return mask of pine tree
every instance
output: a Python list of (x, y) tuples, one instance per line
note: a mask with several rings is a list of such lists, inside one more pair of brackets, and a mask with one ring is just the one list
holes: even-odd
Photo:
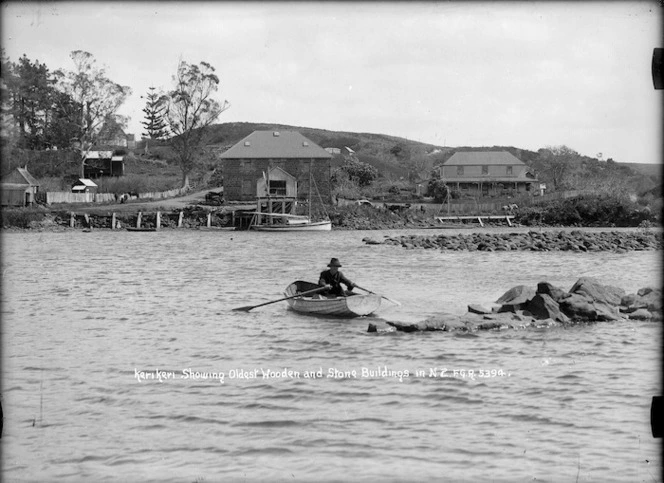
[(156, 93), (154, 87), (150, 87), (149, 92), (146, 97), (147, 99), (146, 105), (143, 111), (145, 114), (145, 121), (142, 121), (142, 124), (145, 128), (144, 137), (148, 139), (161, 139), (167, 136), (168, 132), (164, 118), (165, 108), (166, 108), (163, 97)]

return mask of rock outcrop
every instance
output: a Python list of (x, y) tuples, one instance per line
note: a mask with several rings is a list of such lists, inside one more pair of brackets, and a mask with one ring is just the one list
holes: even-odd
[(386, 237), (382, 242), (369, 237), (362, 239), (366, 244), (373, 245), (381, 244), (398, 246), (408, 249), (432, 249), (456, 251), (517, 251), (521, 250), (536, 251), (570, 251), (581, 252), (610, 251), (618, 253), (624, 253), (629, 251), (656, 250), (662, 249), (662, 233), (642, 231), (624, 232), (613, 231), (607, 232), (587, 232), (578, 230), (556, 232), (552, 231), (531, 231), (524, 233), (489, 233), (424, 235), (406, 235), (395, 237)]
[[(662, 321), (662, 291), (658, 288), (648, 287), (640, 289), (636, 294), (625, 294), (624, 290), (613, 286), (603, 284), (591, 277), (581, 277), (568, 292), (547, 282), (538, 283), (536, 290), (523, 285), (515, 286), (503, 294), (490, 310), (478, 304), (469, 304), (467, 313), (463, 315), (443, 314), (417, 322), (407, 322), (385, 321), (387, 325), (404, 332), (428, 331), (471, 332), (482, 330), (494, 330), (569, 326), (582, 323), (617, 322), (630, 320), (649, 321)], [(381, 332), (370, 324), (369, 332)]]

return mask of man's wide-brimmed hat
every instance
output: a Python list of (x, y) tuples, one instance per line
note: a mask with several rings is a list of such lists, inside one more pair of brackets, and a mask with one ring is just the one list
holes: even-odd
[(339, 261), (337, 258), (332, 258), (330, 262), (327, 266), (330, 267), (342, 267), (341, 263)]

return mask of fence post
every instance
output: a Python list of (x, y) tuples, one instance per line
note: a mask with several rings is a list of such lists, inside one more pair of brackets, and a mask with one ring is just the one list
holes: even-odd
[(160, 229), (161, 221), (161, 215), (160, 211), (157, 211), (156, 218), (156, 230), (158, 230)]

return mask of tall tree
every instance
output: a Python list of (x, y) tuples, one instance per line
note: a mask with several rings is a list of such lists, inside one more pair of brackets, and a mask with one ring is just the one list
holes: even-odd
[(207, 127), (214, 123), (221, 113), (230, 107), (228, 100), (220, 103), (212, 97), (218, 91), (219, 79), (215, 73), (214, 67), (205, 62), (201, 62), (197, 65), (180, 61), (176, 74), (173, 78), (174, 88), (166, 94), (167, 107), (166, 114), (167, 123), (172, 135), (170, 143), (177, 156), (178, 163), (182, 171), (182, 184), (185, 188), (189, 187), (189, 177), (201, 156), (207, 134)]
[(64, 93), (69, 94), (76, 108), (70, 121), (80, 129), (76, 142), (80, 154), (81, 170), (81, 176), (84, 176), (85, 160), (90, 150), (97, 140), (106, 118), (115, 118), (117, 111), (131, 93), (131, 89), (127, 86), (122, 86), (108, 79), (105, 74), (105, 69), (98, 67), (92, 54), (84, 51), (74, 51), (70, 54), (75, 66), (74, 70), (66, 73), (59, 72), (59, 87)]
[(544, 174), (553, 184), (554, 190), (562, 189), (566, 188), (568, 177), (575, 163), (580, 159), (580, 155), (574, 150), (564, 145), (559, 146), (548, 146), (538, 151), (538, 158), (534, 164), (538, 167), (538, 171)]
[[(4, 49), (0, 49), (1, 64), (0, 69), (0, 142), (2, 148), (14, 148), (18, 143), (20, 134), (13, 117), (13, 86), (16, 82), (16, 78), (13, 72), (13, 66), (9, 59), (6, 55)], [(3, 154), (2, 158), (7, 158)]]
[[(144, 139), (161, 139), (167, 136), (168, 132), (165, 119), (166, 103), (165, 97), (156, 92), (156, 87), (150, 87), (146, 99), (146, 105), (142, 110), (145, 114), (145, 120), (141, 124), (145, 127)], [(147, 141), (146, 143), (146, 152), (147, 150)]]

